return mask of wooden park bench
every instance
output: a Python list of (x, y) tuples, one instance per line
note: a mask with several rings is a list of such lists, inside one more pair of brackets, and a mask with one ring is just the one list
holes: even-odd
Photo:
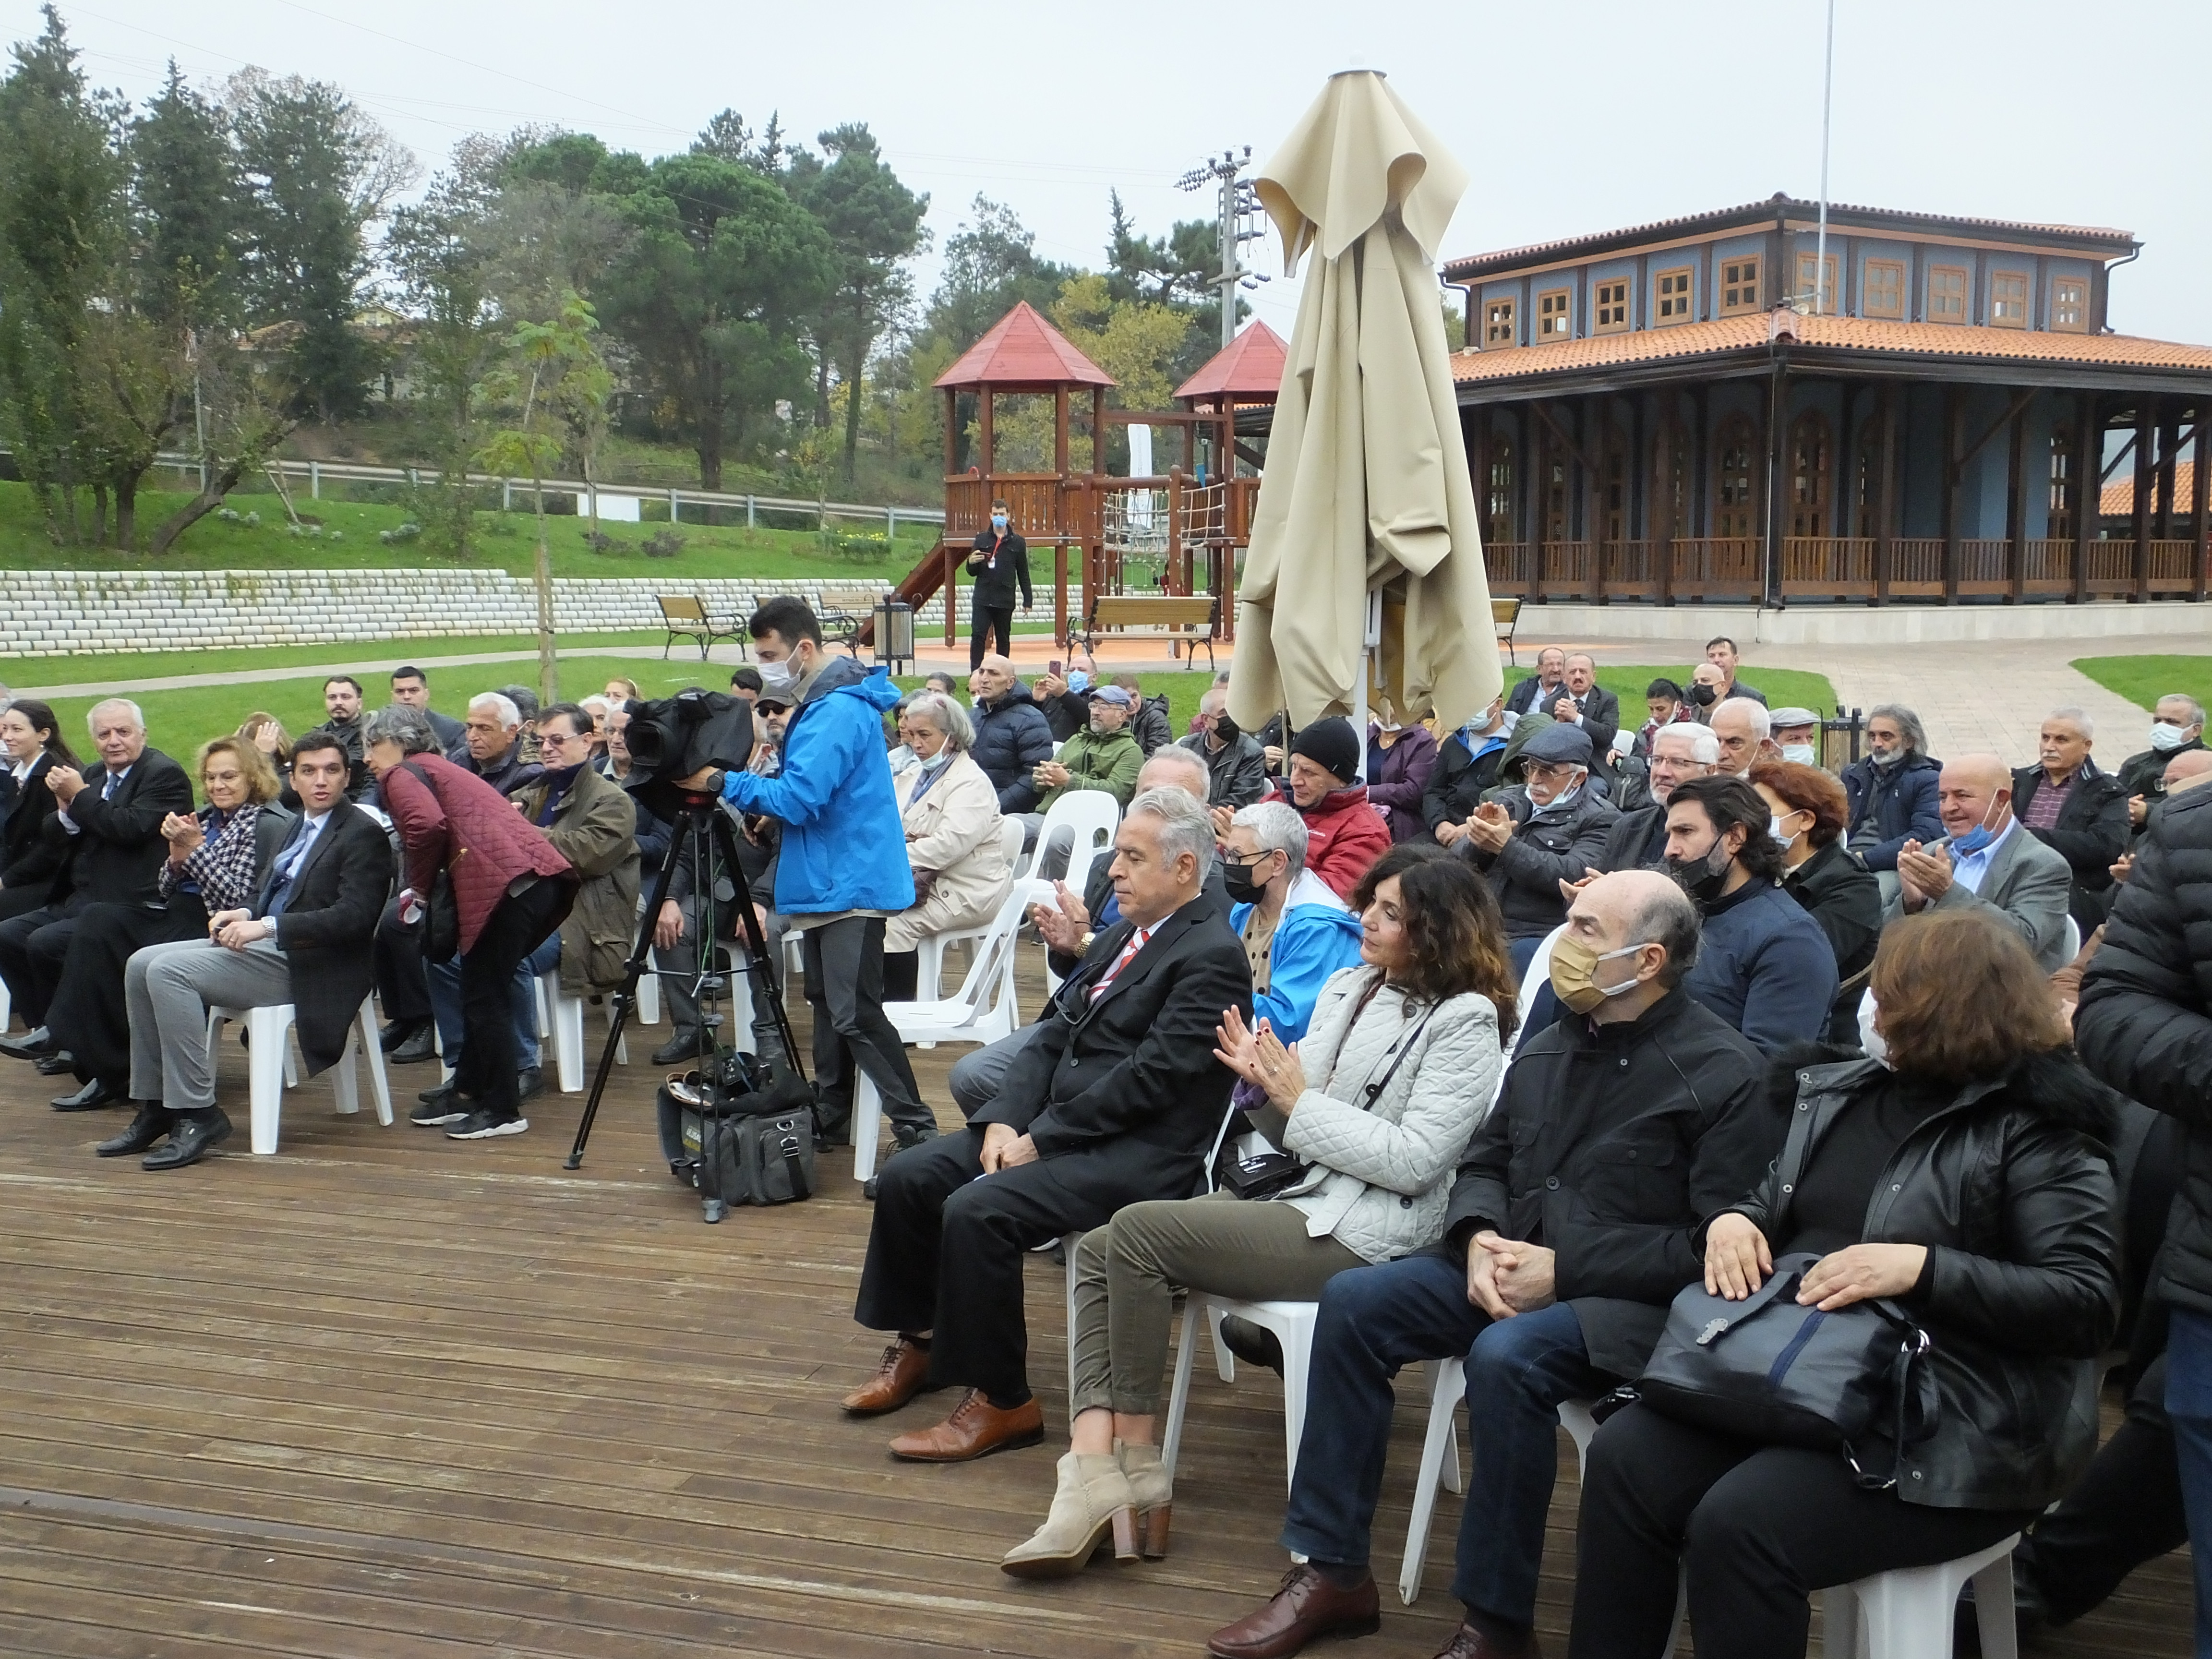
[(664, 647), (664, 660), (667, 660), (676, 637), (696, 639), (703, 661), (707, 661), (711, 644), (725, 641), (738, 643), (743, 656), (746, 637), (740, 629), (720, 629), (715, 626), (702, 600), (693, 595), (672, 596), (656, 596), (668, 637)]
[(1184, 666), (1194, 667), (1195, 649), (1201, 644), (1207, 651), (1210, 670), (1214, 666), (1214, 641), (1220, 636), (1220, 605), (1216, 596), (1134, 595), (1102, 596), (1093, 598), (1088, 616), (1082, 626), (1071, 630), (1072, 638), (1081, 640), (1087, 650), (1095, 651), (1097, 640), (1109, 630), (1115, 639), (1143, 638), (1162, 640), (1174, 646), (1189, 647)]
[(825, 609), (818, 613), (817, 619), (823, 630), (825, 643), (834, 646), (842, 646), (854, 657), (859, 656), (859, 641), (864, 618), (854, 613), (841, 610)]
[(1517, 659), (1514, 653), (1514, 634), (1523, 601), (1517, 598), (1492, 599), (1493, 629), (1497, 641), (1508, 646), (1509, 664), (1517, 667)]

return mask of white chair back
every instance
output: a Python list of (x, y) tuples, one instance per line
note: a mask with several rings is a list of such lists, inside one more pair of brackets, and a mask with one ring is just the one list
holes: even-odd
[(1000, 843), (1004, 859), (1011, 870), (1017, 866), (1023, 851), (1025, 831), (1023, 823), (1018, 816), (1008, 815), (1002, 817), (1000, 833)]
[(2078, 921), (2069, 915), (2064, 920), (2064, 962), (2069, 963), (2079, 955), (2083, 943), (2083, 938)]
[(1036, 860), (1041, 861), (1057, 830), (1068, 829), (1073, 838), (1064, 879), (1073, 893), (1084, 894), (1091, 861), (1103, 849), (1110, 849), (1121, 817), (1120, 804), (1109, 791), (1077, 788), (1063, 793), (1047, 812), (1037, 836)]
[(1542, 940), (1522, 979), (1518, 996), (1516, 1030), (1505, 1058), (1509, 1063), (1518, 1047), (1533, 1014), (1539, 994), (1548, 982), (1548, 964), (1555, 943), (1565, 932), (1564, 922)]

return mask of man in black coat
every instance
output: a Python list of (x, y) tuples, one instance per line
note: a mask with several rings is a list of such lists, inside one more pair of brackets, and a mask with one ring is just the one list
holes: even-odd
[(1577, 652), (1565, 659), (1565, 679), (1559, 694), (1541, 705), (1559, 723), (1579, 726), (1589, 739), (1593, 752), (1601, 762), (1607, 759), (1621, 725), (1617, 695), (1597, 684), (1595, 658)]
[(2186, 1132), (2179, 1194), (2172, 1206), (2154, 1291), (2170, 1312), (2166, 1404), (2173, 1434), (2193, 1550), (2199, 1607), (2212, 1607), (2212, 951), (2204, 942), (2212, 936), (2212, 788), (2194, 788), (2169, 796), (2113, 904), (2104, 943), (2090, 960), (2072, 1022), (2077, 1050), (2091, 1071), (2125, 1096), (2177, 1119)]
[(1436, 839), (1440, 824), (1459, 825), (1474, 814), (1484, 794), (1498, 785), (1508, 741), (1502, 695), (1456, 731), (1439, 739), (1437, 758), (1423, 795), (1421, 813), (1431, 839)]
[(1505, 700), (1506, 712), (1517, 716), (1535, 710), (1549, 714), (1564, 689), (1566, 674), (1566, 654), (1559, 647), (1546, 647), (1538, 653), (1535, 674), (1519, 680)]
[(1227, 1007), (1251, 1010), (1250, 977), (1242, 945), (1203, 890), (1214, 858), (1213, 832), (1204, 806), (1180, 788), (1138, 794), (1118, 830), (1112, 868), (1121, 921), (1099, 934), (1006, 1073), (995, 1097), (966, 1128), (897, 1153), (884, 1166), (855, 1317), (864, 1326), (896, 1334), (875, 1377), (842, 1402), (856, 1416), (893, 1411), (927, 1387), (964, 1386), (969, 1392), (945, 1422), (892, 1440), (893, 1455), (910, 1461), (957, 1462), (1042, 1439), (1042, 1413), (1026, 1382), (1022, 1268), (1024, 1252), (1056, 1237), (1105, 1224), (1125, 1204), (1191, 1195), (1228, 1103), (1232, 1076), (1214, 1056), (1215, 1030)]
[(160, 828), (169, 813), (189, 814), (193, 811), (192, 783), (175, 760), (148, 746), (143, 714), (133, 702), (112, 698), (94, 707), (88, 720), (101, 763), (82, 769), (52, 768), (44, 781), (59, 804), (58, 822), (70, 842), (68, 873), (56, 881), (46, 904), (0, 923), (0, 974), (29, 1030), (22, 1038), (0, 1038), (0, 1053), (40, 1061), (48, 1075), (68, 1070), (43, 1024), (82, 908), (94, 902), (142, 902), (159, 900), (159, 872), (168, 849)]
[(419, 667), (409, 664), (394, 670), (390, 678), (392, 702), (419, 708), (429, 721), (447, 758), (460, 765), (467, 752), (466, 729), (463, 722), (429, 707), (426, 672)]
[(1648, 787), (1650, 801), (1623, 811), (1611, 827), (1597, 867), (1603, 872), (1662, 868), (1666, 860), (1668, 804), (1676, 787), (1693, 778), (1711, 775), (1720, 769), (1718, 739), (1704, 726), (1683, 722), (1662, 726), (1652, 734)]
[(2109, 867), (2124, 853), (2128, 837), (2128, 797), (2118, 779), (2099, 769), (2091, 757), (2094, 726), (2086, 710), (2071, 707), (2052, 711), (2039, 728), (2039, 764), (2019, 769), (2013, 774), (2013, 810), (2027, 831), (2065, 858), (2073, 873), (2069, 908), (2084, 939), (2103, 921), (2111, 903), (2113, 884)]
[(1366, 1547), (1389, 1436), (1395, 1373), (1411, 1363), (1463, 1355), (1474, 1474), (1466, 1495), (1454, 1592), (1465, 1606), (1471, 1644), (1451, 1650), (1504, 1658), (1529, 1652), (1562, 1402), (1598, 1396), (1644, 1369), (1676, 1293), (1702, 1272), (1695, 1232), (1702, 1218), (1747, 1193), (1780, 1147), (1784, 1127), (1759, 1051), (1677, 988), (1698, 951), (1698, 915), (1679, 886), (1656, 872), (1606, 874), (1581, 891), (1553, 958), (1552, 983), (1574, 1012), (1525, 1042), (1460, 1166), (1440, 1245), (1407, 1258), (1340, 1273), (1323, 1291), (1312, 1350), (1305, 1429), (1281, 1542), (1304, 1560), (1267, 1605), (1213, 1636), (1212, 1654), (1289, 1653), (1320, 1636), (1372, 1628), (1379, 1607)]
[(131, 1095), (138, 1109), (130, 1128), (96, 1149), (101, 1157), (146, 1154), (165, 1134), (170, 1142), (143, 1158), (148, 1170), (179, 1168), (196, 1162), (231, 1132), (230, 1121), (216, 1104), (207, 1032), (209, 1010), (292, 1004), (300, 1048), (310, 1076), (339, 1061), (374, 980), (373, 935), (391, 886), (394, 857), (383, 826), (344, 798), (350, 767), (339, 738), (313, 731), (295, 746), (292, 776), (302, 808), (252, 906), (211, 915), (209, 939), (149, 947), (133, 955), (125, 975), (131, 1030)]
[(1021, 607), (1026, 613), (1034, 601), (1025, 539), (1011, 527), (1009, 506), (1004, 499), (992, 501), (989, 528), (975, 535), (966, 568), (971, 578), (971, 671), (981, 664), (990, 647), (990, 636), (996, 632), (999, 653), (1011, 654), (1011, 623), (1018, 586)]
[(2157, 800), (2165, 793), (2167, 764), (2180, 754), (2204, 750), (2203, 732), (2206, 717), (2203, 705), (2185, 694), (2169, 694), (2158, 699), (2150, 731), (2151, 747), (2127, 757), (2117, 772), (2124, 793), (2128, 797), (2130, 820), (2134, 833), (2145, 829)]
[(971, 673), (972, 717), (975, 732), (969, 756), (997, 789), (1001, 813), (1021, 813), (1033, 811), (1039, 798), (1032, 776), (1036, 765), (1053, 757), (1054, 738), (1044, 713), (1017, 681), (1012, 659), (1000, 653), (986, 655)]

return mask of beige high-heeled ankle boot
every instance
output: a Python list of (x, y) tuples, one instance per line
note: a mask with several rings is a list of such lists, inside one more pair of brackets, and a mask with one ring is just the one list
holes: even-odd
[(1162, 1460), (1158, 1446), (1136, 1445), (1116, 1441), (1116, 1455), (1130, 1490), (1142, 1557), (1150, 1559), (1164, 1559), (1168, 1551), (1171, 1517), (1171, 1478)]
[(1056, 1491), (1046, 1520), (1036, 1534), (1002, 1559), (1002, 1571), (1027, 1579), (1073, 1576), (1086, 1565), (1103, 1540), (1111, 1534), (1117, 1560), (1135, 1559), (1138, 1553), (1129, 1483), (1115, 1456), (1069, 1453), (1058, 1461)]

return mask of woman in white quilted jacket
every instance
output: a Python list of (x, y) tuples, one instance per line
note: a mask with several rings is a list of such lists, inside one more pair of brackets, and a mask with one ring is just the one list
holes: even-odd
[(1462, 1152), (1493, 1102), (1516, 1003), (1502, 920), (1491, 889), (1469, 866), (1424, 842), (1386, 851), (1350, 896), (1362, 922), (1361, 962), (1324, 984), (1304, 1041), (1285, 1047), (1263, 1021), (1250, 1030), (1235, 1009), (1224, 1011), (1218, 1054), (1243, 1079), (1235, 1099), (1275, 1150), (1273, 1183), (1247, 1157), (1239, 1167), (1264, 1176), (1259, 1188), (1129, 1206), (1078, 1245), (1071, 1450), (1058, 1462), (1056, 1492), (1044, 1525), (1001, 1563), (1018, 1577), (1059, 1577), (1079, 1572), (1110, 1536), (1117, 1559), (1166, 1553), (1171, 1493), (1156, 1438), (1176, 1287), (1245, 1300), (1315, 1300), (1336, 1272), (1408, 1255), (1436, 1242), (1443, 1224), (1450, 1179)]

